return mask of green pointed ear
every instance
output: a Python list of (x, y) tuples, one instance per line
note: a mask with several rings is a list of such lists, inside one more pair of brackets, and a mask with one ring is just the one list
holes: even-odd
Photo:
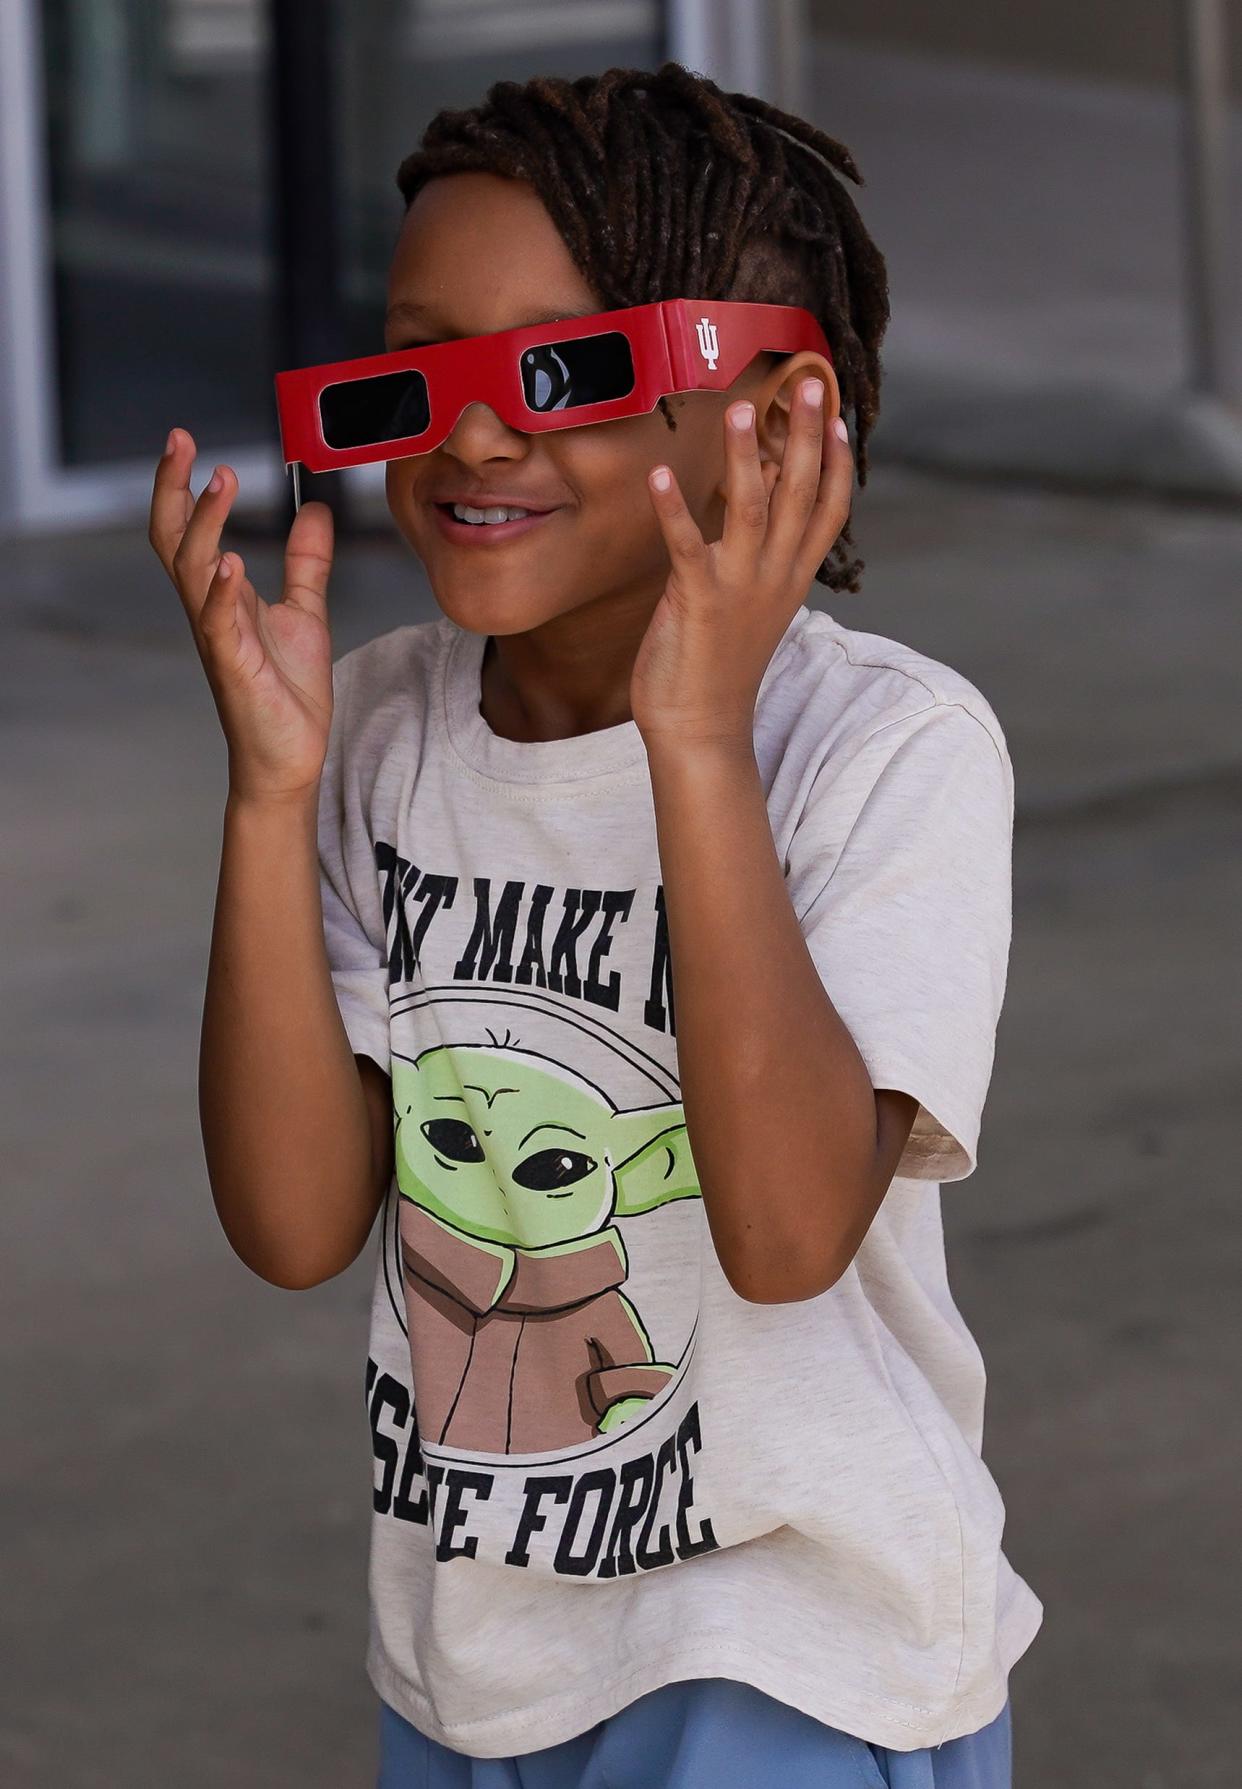
[(623, 1218), (656, 1208), (677, 1199), (700, 1197), (700, 1188), (680, 1105), (666, 1105), (614, 1114), (606, 1134), (614, 1166), (617, 1193), (616, 1214)]

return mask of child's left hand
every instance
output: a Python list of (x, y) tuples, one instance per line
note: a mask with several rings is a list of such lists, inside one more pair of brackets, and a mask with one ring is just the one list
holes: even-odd
[[(804, 380), (794, 400), (782, 464), (760, 462), (752, 405), (736, 402), (726, 410), (726, 512), (721, 540), (706, 544), (669, 467), (654, 467), (648, 488), (671, 558), (671, 573), (636, 656), (630, 687), (631, 714), (647, 744), (752, 744), (755, 704), (762, 679), (776, 647), (804, 599), (815, 572), (849, 516), (854, 464), (848, 443), (823, 424), (822, 380)], [(661, 491), (653, 480), (666, 473), (669, 487)], [(807, 401), (807, 384), (819, 394), (819, 403)]]

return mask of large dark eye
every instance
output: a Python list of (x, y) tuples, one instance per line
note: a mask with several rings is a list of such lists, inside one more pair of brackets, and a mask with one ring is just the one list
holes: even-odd
[(634, 373), (629, 341), (622, 333), (613, 333), (544, 344), (524, 351), (521, 358), (521, 372), (525, 401), (530, 410), (543, 413), (607, 401), (626, 395), (634, 386)]
[(438, 1119), (425, 1122), (420, 1127), (421, 1133), (435, 1150), (446, 1159), (464, 1163), (476, 1163), (485, 1160), (485, 1154), (471, 1126), (463, 1121), (452, 1119)]
[(588, 1176), (598, 1165), (596, 1160), (581, 1152), (562, 1148), (549, 1148), (537, 1152), (519, 1164), (513, 1175), (515, 1183), (531, 1190), (547, 1191), (570, 1185)]

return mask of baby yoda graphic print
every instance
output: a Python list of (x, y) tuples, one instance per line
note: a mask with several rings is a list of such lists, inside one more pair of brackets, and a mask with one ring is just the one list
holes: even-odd
[(420, 1426), (426, 1440), (487, 1453), (542, 1452), (567, 1448), (621, 1426), (667, 1386), (677, 1367), (659, 1354), (642, 1314), (623, 1289), (630, 1269), (625, 1242), (614, 1219), (637, 1217), (675, 1200), (700, 1197), (680, 1104), (668, 1102), (623, 1111), (583, 1073), (507, 1033), (484, 1044), (440, 1044), (392, 1065), (401, 1267)]
[[(599, 1582), (660, 1570), (723, 1546), (718, 1526), (727, 1519), (730, 1458), (704, 1419), (714, 1375), (697, 1348), (704, 1316), (733, 1299), (716, 1262), (678, 1081), (671, 965), (659, 882), (603, 889), (430, 869), (413, 861), (398, 826), (397, 842), (374, 841), (386, 964), (386, 1046), (379, 1055), (391, 1078), (395, 1168), (383, 1207), (365, 1395), (374, 1453), (373, 1509), (383, 1524), (422, 1530), (436, 1566), (464, 1559), (562, 1580)], [(464, 839), (486, 841), (489, 832), (453, 810)]]

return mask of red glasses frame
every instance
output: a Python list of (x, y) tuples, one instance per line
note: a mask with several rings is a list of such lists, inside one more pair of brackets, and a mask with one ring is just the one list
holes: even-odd
[[(803, 307), (742, 302), (676, 299), (600, 312), (558, 323), (535, 325), (277, 373), (275, 379), (282, 451), (286, 467), (293, 469), (296, 501), (298, 464), (315, 473), (428, 453), (443, 443), (470, 402), (486, 402), (511, 429), (532, 433), (591, 424), (650, 412), (661, 397), (694, 390), (726, 390), (760, 352), (817, 351), (833, 364), (829, 344), (817, 319)], [(612, 333), (622, 334), (629, 343), (635, 383), (623, 396), (558, 410), (534, 410), (527, 405), (521, 374), (521, 355), (528, 349)], [(348, 447), (333, 447), (325, 440), (319, 400), (330, 386), (417, 369), (426, 381), (429, 425), (419, 434)]]

